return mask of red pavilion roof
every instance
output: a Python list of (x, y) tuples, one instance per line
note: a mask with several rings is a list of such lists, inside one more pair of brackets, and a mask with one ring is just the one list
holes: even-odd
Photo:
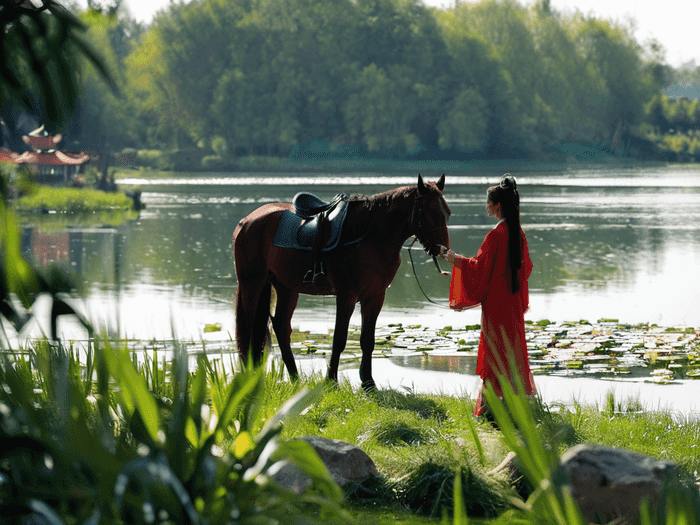
[(53, 136), (48, 135), (46, 136), (42, 136), (26, 135), (22, 137), (24, 142), (28, 145), (32, 146), (36, 150), (40, 150), (44, 151), (46, 150), (55, 149), (57, 144), (61, 141), (62, 137), (61, 133)]
[(3, 161), (7, 161), (15, 163), (16, 159), (19, 155), (18, 154), (4, 148), (0, 148), (0, 162)]
[(60, 151), (55, 151), (50, 153), (36, 152), (26, 152), (12, 159), (16, 163), (47, 165), (79, 165), (87, 162), (91, 157), (87, 154), (74, 154), (64, 153)]

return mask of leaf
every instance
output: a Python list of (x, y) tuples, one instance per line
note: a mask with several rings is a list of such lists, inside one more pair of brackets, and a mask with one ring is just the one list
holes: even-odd
[(298, 415), (304, 409), (310, 405), (319, 396), (323, 389), (323, 384), (320, 384), (311, 390), (305, 388), (301, 390), (288, 400), (284, 404), (266, 423), (256, 439), (260, 441), (264, 440), (267, 434), (274, 431), (281, 423), (286, 418)]
[(248, 454), (255, 448), (255, 441), (252, 435), (249, 431), (243, 431), (237, 435), (233, 445), (233, 453), (236, 458), (240, 460), (244, 458)]
[(122, 398), (131, 412), (136, 408), (139, 412), (149, 436), (154, 443), (160, 443), (158, 435), (160, 424), (160, 419), (156, 403), (152, 395), (148, 390), (143, 376), (137, 372), (130, 358), (128, 351), (119, 351), (110, 345), (106, 339), (102, 352), (110, 372), (122, 391)]
[(295, 439), (279, 444), (271, 456), (272, 461), (277, 461), (286, 460), (291, 462), (305, 474), (313, 480), (314, 487), (327, 497), (337, 501), (343, 498), (343, 492), (333, 479), (327, 467), (319, 457), (312, 445), (303, 440)]
[(52, 508), (42, 501), (34, 499), (29, 501), (29, 506), (36, 519), (29, 517), (25, 520), (23, 520), (23, 523), (45, 523), (48, 525), (65, 525), (64, 521), (59, 516)]
[(464, 496), (462, 490), (462, 473), (460, 467), (455, 475), (453, 491), (453, 499), (454, 503), (453, 516), (453, 525), (468, 525), (468, 517), (464, 501)]

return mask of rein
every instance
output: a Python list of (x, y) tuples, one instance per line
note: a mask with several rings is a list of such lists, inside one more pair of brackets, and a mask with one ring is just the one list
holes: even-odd
[[(415, 236), (413, 240), (407, 247), (412, 268), (413, 274), (415, 278), (420, 290), (424, 296), (429, 302), (438, 306), (442, 308), (446, 308), (444, 304), (436, 302), (429, 297), (424, 290), (417, 275), (414, 262), (412, 256), (412, 251), (411, 249), (417, 240), (418, 240)], [(436, 259), (434, 257), (434, 260), (439, 270), (442, 275), (448, 275), (447, 272), (443, 272), (440, 268), (438, 264)]]

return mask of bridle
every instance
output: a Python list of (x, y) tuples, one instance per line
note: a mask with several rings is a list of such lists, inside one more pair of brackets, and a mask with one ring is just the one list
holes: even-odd
[[(439, 273), (443, 275), (450, 275), (450, 273), (442, 270), (437, 259), (437, 256), (431, 253), (434, 244), (429, 241), (429, 237), (434, 231), (439, 230), (443, 226), (437, 226), (426, 233), (422, 219), (423, 215), (423, 209), (419, 204), (419, 200), (431, 194), (429, 193), (420, 195), (416, 189), (417, 194), (414, 201), (410, 222), (411, 226), (417, 225), (417, 232), (414, 237), (414, 241), (408, 247), (412, 265), (413, 267), (413, 261), (411, 251), (411, 247), (415, 244), (415, 240), (418, 240), (426, 253), (432, 256), (435, 265)], [(439, 203), (441, 210), (446, 217), (445, 222), (445, 229), (448, 216), (450, 215), (444, 210), (442, 203)], [(417, 281), (418, 281), (415, 271), (415, 267), (412, 268)], [(427, 299), (432, 302), (425, 293), (423, 292)]]

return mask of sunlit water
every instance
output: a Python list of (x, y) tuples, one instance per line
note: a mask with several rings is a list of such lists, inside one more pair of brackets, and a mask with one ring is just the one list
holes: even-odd
[[(640, 378), (629, 378), (617, 380), (605, 380), (586, 377), (570, 377), (537, 375), (535, 379), (537, 391), (546, 405), (563, 404), (570, 407), (576, 402), (584, 406), (597, 406), (604, 410), (608, 396), (612, 394), (624, 413), (632, 402), (634, 410), (638, 406), (647, 411), (661, 411), (688, 418), (700, 419), (700, 402), (697, 395), (700, 388), (698, 381), (682, 380), (665, 385), (655, 384)], [(480, 378), (472, 372), (448, 372), (422, 368), (418, 366), (404, 366), (392, 358), (373, 359), (373, 370), (378, 388), (414, 393), (475, 397), (480, 387)], [(323, 373), (327, 365), (324, 359), (299, 359), (302, 370), (308, 373)], [(361, 384), (356, 364), (340, 371), (340, 380), (347, 380), (358, 389)]]
[[(288, 201), (299, 191), (309, 190), (326, 199), (340, 192), (371, 194), (415, 182), (415, 177), (380, 173), (332, 174), (253, 174), (176, 178), (152, 180), (135, 177), (117, 182), (140, 186), (146, 208), (135, 221), (111, 228), (76, 228), (50, 233), (47, 227), (26, 229), (22, 249), (43, 264), (57, 259), (85, 277), (88, 293), (76, 303), (93, 323), (128, 337), (146, 340), (176, 337), (195, 340), (204, 338), (226, 340), (234, 335), (235, 272), (232, 261), (231, 238), (236, 222), (265, 202)], [(531, 306), (527, 319), (560, 321), (617, 317), (622, 323), (656, 323), (663, 326), (700, 326), (700, 165), (671, 165), (659, 167), (588, 170), (580, 169), (513, 171), (521, 192), (521, 217), (534, 266), (530, 282)], [(478, 324), (481, 311), (453, 312), (447, 308), (448, 278), (438, 275), (431, 260), (418, 248), (412, 252), (419, 283), (436, 305), (426, 300), (415, 278), (407, 252), (388, 295), (378, 324), (420, 324), (436, 327)], [(450, 221), (451, 246), (457, 253), (473, 256), (494, 222), (484, 212), (486, 188), (499, 180), (501, 172), (478, 175), (447, 173), (445, 196), (453, 211)], [(334, 299), (330, 297), (302, 297), (292, 323), (302, 330), (326, 331), (334, 325)], [(58, 325), (64, 336), (82, 338), (74, 322), (65, 319)], [(221, 331), (204, 335), (205, 325), (221, 325)], [(429, 181), (437, 179), (439, 172), (423, 174)], [(351, 322), (360, 325), (357, 311)]]

